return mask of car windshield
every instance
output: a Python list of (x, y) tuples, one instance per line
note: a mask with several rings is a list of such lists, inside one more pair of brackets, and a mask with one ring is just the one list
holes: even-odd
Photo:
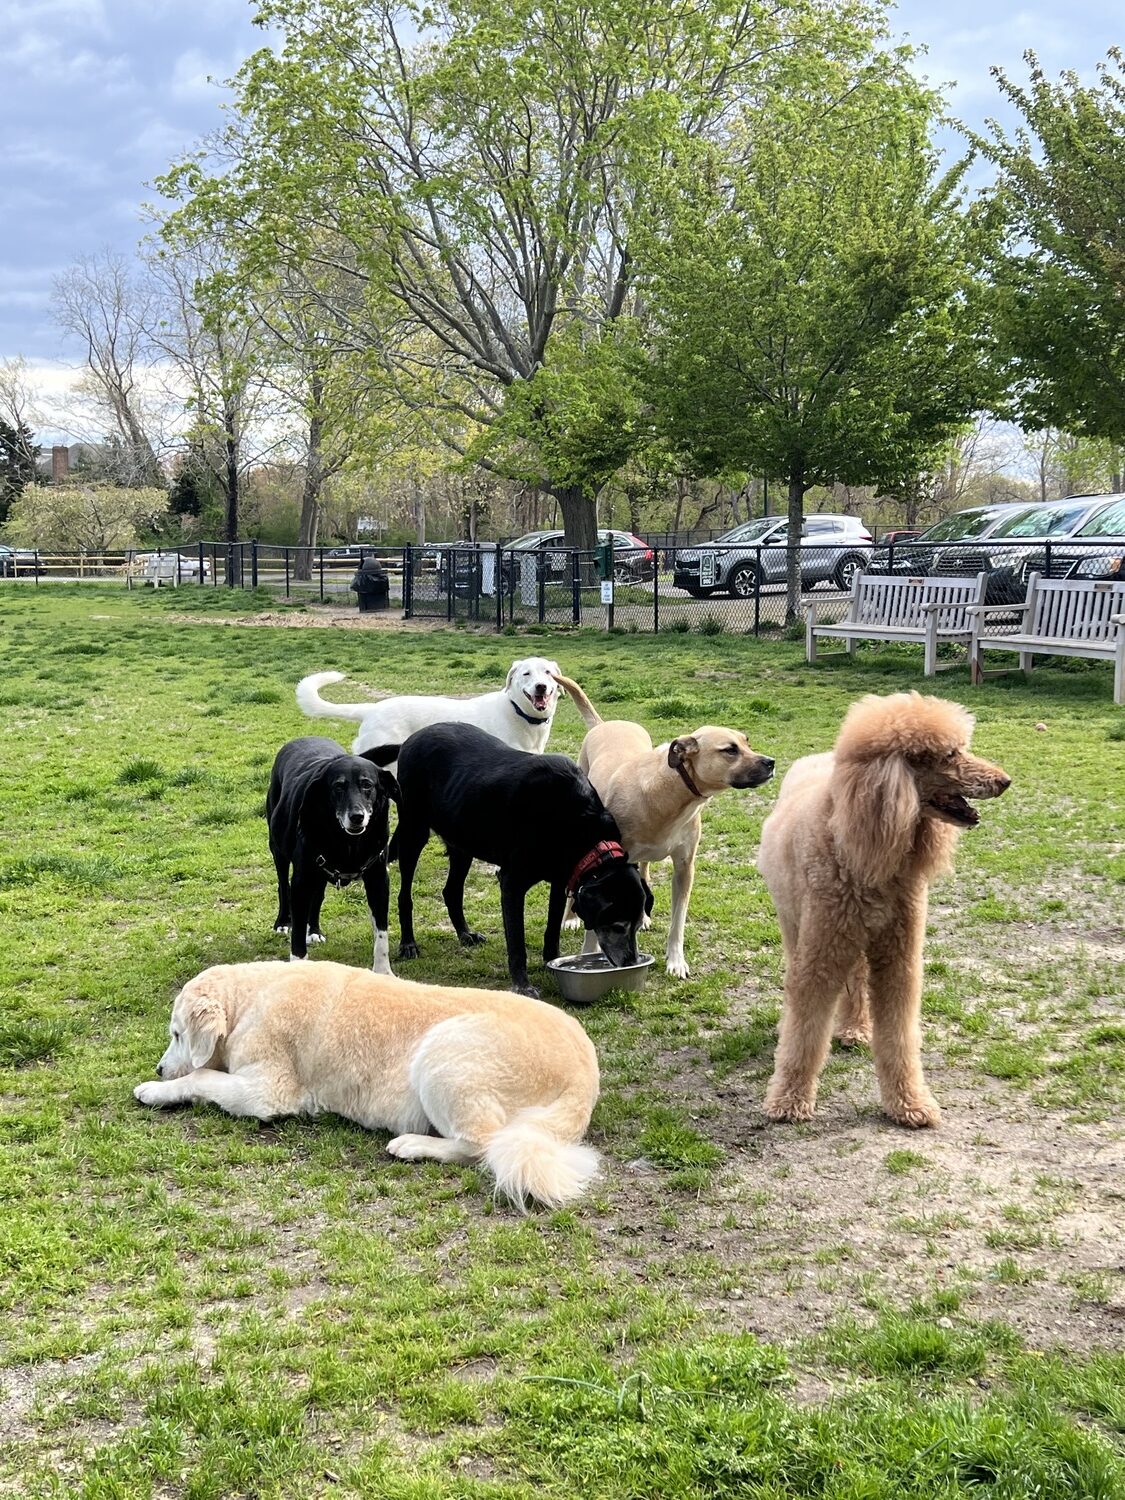
[(948, 517), (932, 526), (919, 537), (914, 539), (920, 542), (939, 541), (966, 540), (981, 536), (995, 518), (996, 512), (990, 509), (983, 509), (974, 511), (967, 511)]
[(778, 525), (780, 518), (776, 516), (768, 516), (740, 525), (717, 539), (718, 543), (745, 542), (758, 540), (771, 530)]
[(1039, 506), (1006, 519), (991, 533), (992, 538), (1046, 538), (1067, 534), (1077, 520), (1088, 508), (1088, 501), (1077, 504), (1062, 504), (1050, 506)]
[(1075, 534), (1079, 537), (1094, 537), (1107, 536), (1112, 537), (1125, 536), (1125, 498), (1096, 514)]

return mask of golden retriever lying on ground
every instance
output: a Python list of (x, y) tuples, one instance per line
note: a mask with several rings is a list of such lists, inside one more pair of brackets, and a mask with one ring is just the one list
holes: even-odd
[(828, 1052), (837, 1003), (842, 1001), (838, 1033), (844, 1041), (872, 1040), (883, 1108), (894, 1121), (914, 1127), (938, 1125), (941, 1113), (923, 1078), (920, 1054), (922, 952), (929, 881), (949, 869), (959, 831), (980, 821), (965, 798), (996, 798), (1011, 784), (1004, 770), (968, 753), (973, 717), (956, 704), (912, 692), (862, 698), (849, 709), (833, 752), (799, 759), (784, 778), (776, 807), (764, 824), (758, 865), (777, 908), (786, 958), (784, 1006), (773, 1075), (764, 1108), (773, 1120), (805, 1120), (813, 1116), (818, 1078)]
[(173, 1004), (170, 1044), (157, 1066), (158, 1080), (138, 1085), (133, 1094), (143, 1105), (166, 1106), (196, 1101), (212, 1102), (232, 1114), (267, 1119), (280, 1115), (334, 1112), (369, 1128), (395, 1132), (386, 1150), (399, 1158), (485, 1163), (501, 1192), (521, 1208), (528, 1196), (554, 1208), (579, 1196), (597, 1173), (597, 1153), (580, 1144), (598, 1095), (599, 1075), (595, 1049), (579, 1023), (553, 1006), (512, 993), (428, 986), (331, 963), (262, 962), (211, 967), (188, 983)]

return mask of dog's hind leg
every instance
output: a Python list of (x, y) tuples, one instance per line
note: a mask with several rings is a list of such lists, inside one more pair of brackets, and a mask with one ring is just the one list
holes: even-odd
[[(638, 871), (643, 881), (646, 885), (651, 886), (650, 873), (650, 861), (644, 861), (638, 863)], [(651, 915), (647, 910), (643, 915), (640, 924), (640, 930), (648, 931), (652, 924), (652, 920)]]
[(373, 924), (373, 972), (389, 975), (393, 974), (390, 964), (388, 927), (389, 909), (389, 882), (386, 858), (381, 856), (373, 867), (364, 872), (363, 879), (367, 901)]
[(773, 1075), (767, 1090), (764, 1106), (765, 1115), (776, 1121), (801, 1121), (813, 1118), (819, 1076), (829, 1052), (836, 1002), (846, 976), (859, 955), (853, 950), (842, 955), (810, 931), (810, 935), (787, 946), (784, 1001)]
[(271, 849), (277, 874), (278, 900), (278, 911), (273, 930), (279, 933), (289, 933), (291, 919), (290, 896), (289, 863), (288, 856), (271, 841)]
[(865, 957), (861, 957), (849, 974), (837, 1006), (834, 1037), (842, 1046), (849, 1047), (862, 1044), (870, 1045), (872, 1037), (872, 1027), (867, 988), (868, 983), (867, 962)]
[(483, 934), (469, 929), (464, 912), (464, 890), (467, 877), (472, 864), (472, 855), (464, 850), (452, 845), (447, 845), (448, 865), (447, 879), (442, 892), (445, 905), (452, 924), (462, 946), (471, 947), (483, 944), (487, 940)]

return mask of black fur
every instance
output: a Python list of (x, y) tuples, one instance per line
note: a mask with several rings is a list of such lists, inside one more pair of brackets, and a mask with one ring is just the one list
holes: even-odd
[[(586, 777), (572, 761), (561, 755), (537, 755), (517, 751), (473, 725), (440, 723), (415, 732), (400, 746), (375, 747), (367, 752), (377, 764), (395, 761), (402, 800), (392, 853), (400, 865), (399, 909), (402, 959), (418, 956), (413, 926), (412, 882), (419, 856), (433, 830), (446, 843), (450, 867), (443, 894), (447, 911), (462, 944), (470, 947), (484, 940), (466, 924), (463, 902), (465, 880), (473, 858), (499, 865), (503, 920), (512, 987), (522, 994), (537, 995), (528, 978), (524, 914), (526, 891), (542, 880), (551, 884), (543, 959), (557, 958), (568, 880), (581, 858), (603, 840), (619, 840), (618, 827)], [(596, 932), (604, 952), (615, 966), (637, 962), (636, 932), (651, 895), (635, 864), (619, 859), (591, 870), (577, 890), (575, 904), (579, 917)]]
[[(277, 932), (290, 928), (290, 953), (297, 958), (307, 957), (307, 932), (319, 937), (320, 910), (328, 881), (341, 885), (362, 878), (375, 928), (387, 931), (389, 896), (387, 860), (389, 802), (399, 800), (395, 778), (364, 756), (349, 755), (332, 739), (307, 735), (283, 745), (274, 762), (266, 804), (270, 848), (277, 868), (278, 896)], [(366, 816), (366, 825), (360, 833), (348, 833), (346, 825), (360, 826)]]

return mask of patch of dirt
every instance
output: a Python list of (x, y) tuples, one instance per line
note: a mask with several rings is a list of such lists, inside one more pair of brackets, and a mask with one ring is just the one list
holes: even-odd
[[(835, 1055), (826, 1072), (815, 1121), (798, 1127), (770, 1125), (760, 1110), (771, 1059), (717, 1081), (702, 1055), (687, 1049), (658, 1060), (657, 1071), (671, 1073), (669, 1100), (728, 1153), (715, 1187), (699, 1197), (669, 1191), (666, 1175), (644, 1160), (608, 1164), (605, 1193), (613, 1212), (595, 1223), (600, 1255), (629, 1280), (656, 1286), (672, 1283), (703, 1307), (720, 1326), (782, 1341), (812, 1335), (843, 1314), (858, 1314), (884, 1300), (897, 1308), (949, 1288), (961, 1294), (960, 1315), (976, 1321), (997, 1317), (1015, 1328), (1032, 1347), (1119, 1347), (1125, 1334), (1125, 1143), (1110, 1127), (1072, 1123), (1065, 1115), (1027, 1107), (1015, 1089), (983, 1083), (927, 1053), (927, 1073), (944, 1112), (938, 1131), (912, 1132), (894, 1126), (879, 1111), (873, 1063), (866, 1051)], [(1092, 1276), (1112, 1289), (1106, 1301), (1080, 1300), (1071, 1281)], [(904, 1164), (891, 1154), (906, 1152), (925, 1160)]]
[(289, 628), (333, 628), (422, 633), (448, 628), (446, 620), (405, 619), (395, 612), (360, 614), (354, 610), (327, 606), (309, 611), (265, 611), (255, 615), (229, 616), (171, 612), (161, 618), (170, 622), (197, 625), (218, 625), (253, 628), (267, 626), (279, 626)]

